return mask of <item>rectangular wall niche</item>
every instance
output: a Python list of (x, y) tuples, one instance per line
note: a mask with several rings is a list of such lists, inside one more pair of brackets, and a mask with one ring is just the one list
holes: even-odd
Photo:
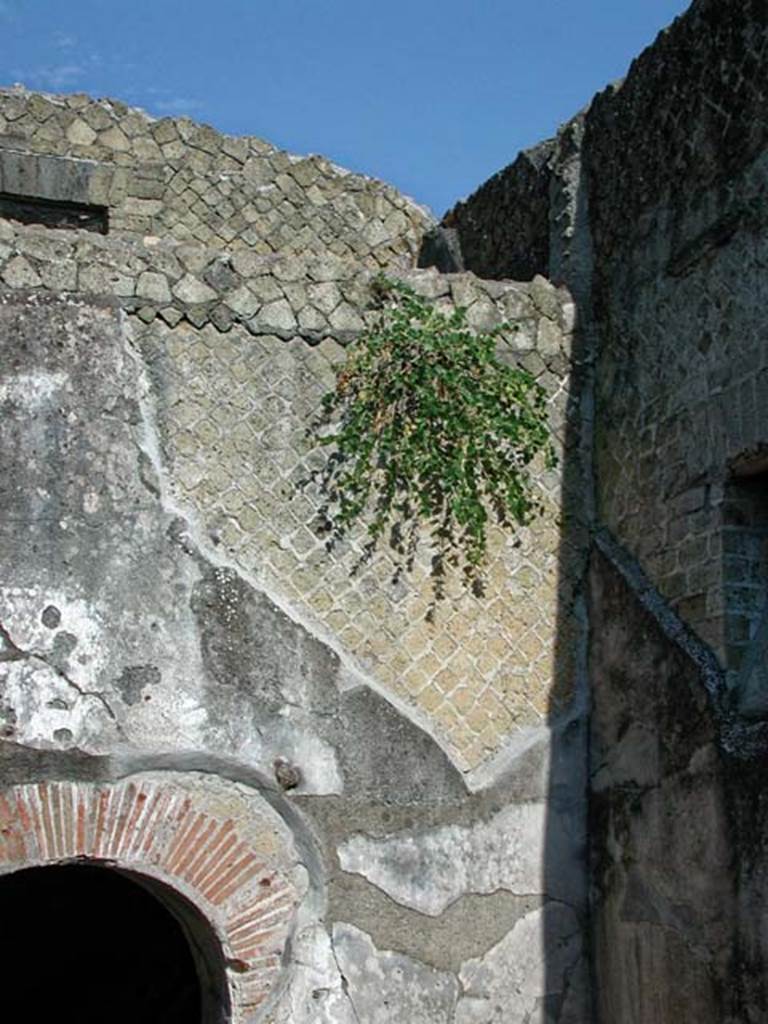
[(48, 199), (0, 192), (0, 218), (16, 221), (28, 225), (41, 225), (49, 228), (86, 230), (102, 234), (108, 234), (108, 208), (103, 206)]
[(748, 468), (732, 478), (726, 486), (723, 514), (723, 535), (726, 661), (729, 673), (742, 675), (756, 642), (760, 645), (768, 614), (768, 473), (761, 463), (759, 472)]

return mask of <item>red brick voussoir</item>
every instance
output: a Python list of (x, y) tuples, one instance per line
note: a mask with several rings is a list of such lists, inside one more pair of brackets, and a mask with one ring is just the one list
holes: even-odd
[(220, 942), (225, 961), (237, 969), (229, 975), (234, 1020), (245, 1021), (264, 1000), (275, 982), (298, 899), (295, 889), (273, 858), (254, 848), (253, 838), (236, 818), (223, 816), (220, 802), (206, 800), (205, 792), (154, 777), (102, 784), (57, 781), (18, 785), (0, 793), (0, 875), (29, 867), (80, 861), (118, 867), (157, 879), (189, 899), (205, 917)]

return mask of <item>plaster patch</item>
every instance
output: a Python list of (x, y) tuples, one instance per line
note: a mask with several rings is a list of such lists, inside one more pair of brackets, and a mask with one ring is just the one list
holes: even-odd
[(207, 709), (194, 693), (187, 693), (175, 686), (166, 686), (147, 695), (130, 710), (130, 716), (126, 722), (126, 729), (135, 743), (139, 739), (141, 744), (155, 749), (181, 747), (193, 749), (204, 745), (203, 737), (209, 718)]
[(352, 1003), (344, 988), (344, 982), (326, 929), (321, 924), (313, 924), (299, 931), (292, 944), (291, 975), (286, 996), (280, 1003), (274, 1017), (269, 1019), (275, 1024), (359, 1024)]
[(383, 839), (373, 839), (363, 835), (354, 836), (339, 847), (339, 861), (343, 870), (361, 875), (402, 905), (432, 916), (440, 915), (455, 899), (467, 894), (488, 894), (505, 888), (518, 896), (545, 893), (545, 860), (553, 845), (553, 832), (564, 831), (564, 824), (559, 822), (545, 802), (510, 805), (488, 821), (472, 827), (451, 825), (420, 833), (406, 833)]
[(4, 663), (0, 679), (0, 690), (3, 705), (13, 709), (14, 715), (13, 735), (15, 740), (31, 747), (42, 749), (76, 746), (84, 750), (104, 745), (105, 739), (115, 735), (116, 725), (100, 695), (84, 692), (75, 687), (53, 668), (38, 658), (33, 657)]
[(548, 1001), (563, 997), (568, 986), (568, 976), (579, 960), (582, 943), (578, 919), (573, 911), (562, 904), (550, 903), (521, 918), (506, 936), (483, 957), (466, 961), (460, 972), (462, 995), (458, 1002), (454, 1024), (492, 1024), (497, 1021), (506, 1024), (531, 1024), (553, 1020), (548, 1011)]
[[(84, 689), (97, 689), (105, 668), (106, 658), (105, 629), (100, 616), (93, 606), (81, 598), (54, 587), (47, 586), (39, 588), (0, 588), (0, 622), (17, 646), (28, 653), (47, 653), (55, 649), (57, 633), (52, 630), (57, 629), (75, 638), (77, 643), (72, 649), (73, 662), (77, 664), (77, 681)], [(56, 627), (48, 625), (55, 617), (59, 613)]]
[(327, 795), (343, 793), (343, 783), (335, 751), (331, 745), (323, 740), (308, 728), (304, 728), (282, 717), (273, 724), (269, 724), (259, 736), (249, 735), (247, 742), (237, 752), (238, 759), (259, 769), (279, 758), (301, 767), (301, 782), (295, 791), (303, 795)]
[(377, 949), (366, 933), (350, 925), (341, 923), (333, 927), (333, 942), (336, 958), (343, 976), (346, 980), (349, 997), (354, 1007), (357, 1021), (367, 1024), (389, 1024), (393, 1021), (402, 1021), (411, 1024), (452, 1024), (459, 988), (456, 976), (435, 969), (401, 954)]
[(62, 388), (68, 379), (68, 375), (62, 372), (47, 372), (43, 370), (37, 370), (32, 373), (21, 373), (0, 382), (0, 403), (10, 402), (14, 404), (23, 406), (30, 410), (36, 409), (48, 402), (56, 392)]

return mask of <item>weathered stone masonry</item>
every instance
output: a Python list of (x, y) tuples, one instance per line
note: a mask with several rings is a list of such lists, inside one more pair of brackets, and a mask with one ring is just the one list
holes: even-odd
[[(333, 379), (333, 367), (343, 355), (342, 346), (363, 328), (370, 277), (333, 258), (263, 257), (236, 254), (230, 259), (214, 252), (158, 243), (146, 248), (87, 235), (76, 242), (54, 239), (40, 229), (3, 227), (5, 257), (0, 272), (5, 285), (43, 290), (54, 285), (108, 296), (135, 316), (134, 340), (144, 355), (160, 401), (155, 412), (163, 449), (173, 466), (174, 490), (183, 507), (188, 501), (226, 550), (326, 627), (385, 686), (419, 707), (440, 725), (467, 766), (474, 767), (496, 751), (511, 726), (545, 720), (551, 698), (564, 700), (570, 690), (551, 661), (551, 636), (557, 611), (556, 475), (542, 472), (542, 494), (552, 507), (549, 518), (521, 534), (522, 547), (513, 547), (498, 530), (488, 596), (481, 602), (457, 587), (433, 628), (423, 621), (431, 598), (429, 568), (425, 561), (409, 585), (391, 586), (394, 563), (384, 551), (358, 582), (349, 573), (361, 551), (356, 545), (331, 560), (313, 526), (321, 498), (310, 489), (298, 489), (320, 453), (308, 451), (304, 435)], [(435, 273), (412, 271), (405, 278), (435, 299), (468, 302), (470, 322), (489, 327), (511, 316), (521, 319), (521, 330), (509, 338), (508, 351), (536, 374), (552, 393), (553, 416), (563, 422), (568, 394), (568, 306), (542, 278), (530, 285), (484, 286), (466, 275), (443, 281)], [(464, 676), (470, 668), (488, 683), (485, 703), (478, 703)], [(527, 607), (504, 606), (503, 595), (510, 591), (532, 597)]]
[[(765, 91), (768, 15), (762, 1), (699, 0), (611, 87), (551, 139), (503, 170), (438, 224), (386, 185), (346, 172), (317, 157), (293, 158), (256, 139), (230, 139), (185, 119), (152, 119), (115, 102), (0, 91), (0, 730), (0, 872), (6, 880), (28, 866), (87, 862), (142, 878), (174, 914), (183, 899), (197, 917), (183, 918), (204, 993), (203, 1020), (390, 1024), (546, 1024), (757, 1024), (765, 1019), (765, 678), (768, 508), (764, 317)], [(382, 268), (440, 305), (461, 304), (478, 329), (513, 319), (499, 354), (528, 368), (547, 389), (560, 467), (536, 476), (545, 515), (514, 537), (494, 531), (487, 592), (480, 600), (452, 582), (433, 622), (424, 620), (431, 598), (428, 554), (397, 583), (386, 546), (357, 574), (362, 536), (328, 553), (316, 518), (321, 496), (304, 482), (324, 455), (308, 445), (306, 428), (369, 315), (371, 278)]]
[(594, 421), (595, 546), (591, 569), (591, 617), (593, 919), (596, 1010), (600, 1021), (758, 1021), (766, 1016), (763, 876), (765, 872), (764, 765), (766, 692), (765, 444), (768, 439), (765, 331), (766, 90), (765, 77), (768, 13), (762, 2), (738, 4), (699, 0), (634, 62), (624, 82), (604, 92), (549, 145), (535, 186), (530, 180), (531, 161), (520, 161), (454, 211), (445, 224), (457, 233), (467, 268), (503, 277), (518, 258), (514, 235), (490, 212), (499, 187), (513, 206), (515, 195), (535, 196), (526, 224), (540, 258), (528, 269), (568, 283), (579, 297), (576, 336), (594, 364), (593, 398), (584, 402), (589, 430)]
[(185, 118), (155, 120), (116, 101), (97, 102), (86, 96), (55, 97), (6, 93), (3, 98), (0, 129), (5, 150), (0, 192), (108, 207), (110, 232), (139, 240), (149, 235), (264, 254), (276, 252), (328, 252), (376, 267), (413, 256), (429, 216), (391, 187), (351, 173), (317, 156), (296, 158), (259, 139), (226, 137)]
[[(561, 552), (557, 523), (562, 477), (542, 468), (537, 479), (546, 514), (514, 539), (494, 531), (487, 594), (482, 601), (452, 582), (432, 624), (424, 618), (433, 598), (427, 551), (411, 576), (396, 583), (386, 547), (356, 576), (362, 536), (329, 554), (316, 521), (321, 495), (302, 483), (322, 454), (309, 448), (305, 435), (338, 364), (370, 315), (370, 279), (383, 266), (438, 304), (461, 303), (478, 329), (512, 318), (518, 327), (501, 342), (500, 354), (527, 367), (549, 391), (556, 444), (563, 445), (578, 386), (569, 358), (574, 309), (569, 293), (544, 280), (499, 283), (411, 268), (428, 218), (387, 187), (330, 168), (325, 179), (302, 180), (306, 164), (258, 143), (226, 139), (186, 122), (157, 122), (113, 104), (12, 92), (0, 94), (6, 128), (0, 153), (8, 215), (0, 224), (4, 414), (2, 563), (3, 725), (12, 784), (6, 812), (13, 851), (8, 868), (76, 859), (112, 863), (180, 890), (209, 920), (225, 966), (226, 990), (209, 1012), (279, 1020), (473, 1020), (480, 1008), (514, 1005), (521, 1020), (541, 1003), (573, 1016), (586, 999), (583, 761), (584, 730), (576, 711), (578, 637), (582, 611), (575, 589), (585, 564), (583, 543)], [(121, 859), (122, 842), (140, 842), (133, 796), (115, 809), (118, 848), (57, 839), (42, 857), (18, 842), (18, 793), (50, 782), (60, 807), (79, 797), (71, 776), (84, 755), (96, 774), (93, 793), (145, 793), (146, 773), (180, 772), (189, 784), (192, 883), (165, 844), (150, 858)], [(221, 817), (204, 820), (212, 785), (250, 794), (242, 827), (257, 834), (269, 806), (290, 837), (275, 853), (277, 873), (293, 880), (294, 904), (275, 932), (259, 932), (260, 858), (220, 925), (208, 891), (218, 878), (230, 886), (250, 862)], [(288, 187), (267, 182), (254, 192), (226, 154), (244, 147), (304, 184), (294, 205), (306, 229), (299, 240), (256, 206)], [(183, 171), (208, 191), (232, 180), (262, 244), (222, 229), (219, 192), (179, 223), (173, 183)], [(158, 172), (168, 188), (133, 222), (148, 147), (166, 135), (178, 140)], [(104, 121), (107, 138), (131, 137), (131, 150), (83, 149), (81, 123)], [(65, 217), (105, 205), (107, 234), (77, 228)], [(93, 824), (96, 795), (86, 798), (84, 816)]]

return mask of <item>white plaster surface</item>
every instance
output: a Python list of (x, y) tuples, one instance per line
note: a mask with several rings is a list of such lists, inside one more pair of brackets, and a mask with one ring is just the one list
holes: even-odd
[(40, 749), (59, 747), (99, 748), (109, 736), (113, 741), (117, 728), (99, 694), (82, 692), (71, 685), (56, 671), (38, 658), (7, 662), (0, 673), (0, 701), (14, 712), (15, 736), (29, 746)]
[(344, 787), (334, 748), (313, 732), (311, 720), (305, 723), (295, 722), (281, 713), (278, 719), (274, 719), (267, 727), (262, 728), (260, 734), (254, 736), (252, 727), (245, 736), (243, 745), (237, 749), (238, 759), (257, 768), (272, 765), (278, 757), (301, 767), (301, 792), (316, 795), (341, 794)]
[(391, 1024), (396, 1021), (411, 1024), (450, 1024), (458, 994), (458, 982), (454, 975), (439, 971), (396, 952), (378, 950), (365, 932), (347, 924), (336, 924), (333, 930), (333, 944), (339, 966), (346, 981), (348, 994), (360, 1024)]
[[(72, 635), (78, 641), (72, 655), (78, 666), (78, 680), (85, 689), (93, 688), (102, 676), (106, 661), (106, 646), (104, 642), (104, 623), (93, 603), (86, 600), (74, 590), (66, 590), (47, 581), (43, 587), (0, 587), (0, 621), (15, 645), (23, 651), (43, 654), (52, 649), (57, 633), (61, 631)], [(48, 605), (57, 608), (60, 618), (54, 631), (42, 622), (42, 613)]]
[(315, 923), (303, 928), (295, 937), (292, 944), (291, 975), (287, 988), (273, 1013), (266, 1016), (266, 1024), (361, 1024), (356, 1017), (351, 1001), (344, 990), (342, 977), (328, 933), (321, 924)]
[(522, 917), (507, 935), (483, 957), (467, 961), (460, 971), (462, 995), (458, 1002), (454, 1024), (546, 1024), (554, 1018), (545, 1002), (547, 996), (560, 996), (567, 988), (569, 974), (580, 960), (581, 938), (578, 920), (573, 910), (563, 904), (551, 903)]
[(544, 802), (512, 804), (490, 819), (473, 827), (450, 825), (422, 832), (377, 839), (358, 834), (339, 847), (339, 860), (343, 870), (363, 876), (399, 903), (422, 913), (437, 916), (464, 893), (487, 894), (503, 888), (519, 895), (540, 894), (545, 891), (545, 857), (564, 827)]
[(40, 370), (32, 373), (20, 373), (0, 381), (0, 403), (11, 402), (20, 404), (31, 410), (35, 409), (49, 401), (53, 396), (67, 381), (67, 375), (61, 372), (55, 372), (51, 373)]

